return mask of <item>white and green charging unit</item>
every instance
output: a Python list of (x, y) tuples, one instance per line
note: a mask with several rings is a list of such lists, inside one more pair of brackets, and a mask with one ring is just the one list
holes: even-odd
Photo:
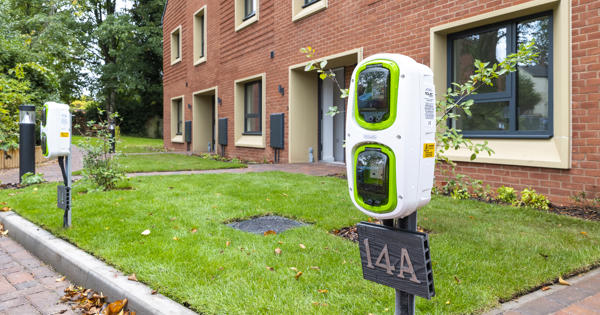
[(42, 112), (41, 141), (42, 153), (45, 158), (50, 159), (57, 158), (63, 175), (64, 185), (58, 185), (57, 205), (65, 211), (62, 225), (66, 228), (71, 226), (71, 147), (72, 125), (72, 117), (68, 105), (53, 102), (49, 102), (44, 104)]
[[(386, 226), (407, 231), (416, 231), (416, 210), (424, 206), (430, 201), (434, 175), (435, 135), (436, 128), (433, 72), (426, 66), (418, 63), (409, 57), (397, 54), (376, 54), (365, 59), (356, 66), (351, 78), (346, 123), (346, 155), (347, 174), (350, 196), (355, 206), (370, 217), (381, 219)], [(414, 296), (396, 290), (396, 314), (414, 314)], [(369, 263), (369, 268), (375, 268)]]

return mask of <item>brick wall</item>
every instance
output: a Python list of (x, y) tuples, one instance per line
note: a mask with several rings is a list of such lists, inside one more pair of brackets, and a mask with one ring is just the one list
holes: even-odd
[[(282, 112), (286, 113), (286, 147), (281, 153), (281, 162), (286, 162), (288, 154), (287, 136), (289, 66), (306, 61), (305, 57), (298, 52), (299, 48), (310, 45), (316, 48), (319, 56), (326, 56), (361, 47), (365, 56), (383, 52), (406, 54), (421, 63), (429, 64), (429, 32), (432, 27), (528, 1), (492, 0), (420, 1), (402, 0), (359, 0), (353, 1), (329, 0), (327, 9), (293, 23), (290, 1), (260, 0), (259, 21), (237, 32), (234, 29), (234, 0), (202, 0), (198, 1), (170, 0), (164, 23), (164, 56), (170, 56), (170, 32), (179, 25), (183, 26), (183, 61), (171, 67), (170, 58), (164, 60), (164, 119), (165, 125), (164, 140), (168, 149), (183, 150), (184, 145), (170, 143), (170, 98), (185, 94), (185, 120), (192, 120), (192, 113), (186, 104), (192, 104), (192, 92), (217, 86), (222, 103), (218, 108), (220, 118), (229, 118), (227, 155), (258, 161), (272, 160), (273, 153), (268, 144), (268, 114)], [(550, 196), (554, 202), (568, 202), (570, 196), (582, 191), (600, 197), (600, 68), (600, 1), (572, 0), (572, 168), (567, 170), (472, 163), (459, 163), (457, 171), (483, 180), (493, 186), (509, 185), (519, 189), (530, 187)], [(233, 106), (234, 80), (266, 72), (267, 120), (262, 128), (267, 138), (267, 149), (234, 147), (234, 110)], [(207, 62), (194, 67), (192, 60), (192, 14), (207, 4), (208, 49)], [(284, 97), (276, 90), (280, 84), (286, 89)], [(272, 50), (276, 58), (269, 58)]]

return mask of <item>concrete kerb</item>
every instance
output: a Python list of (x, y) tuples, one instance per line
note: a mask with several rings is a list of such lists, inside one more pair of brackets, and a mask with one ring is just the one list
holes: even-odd
[(196, 314), (196, 313), (160, 294), (152, 295), (150, 288), (141, 283), (128, 280), (126, 275), (65, 241), (56, 237), (13, 212), (2, 212), (0, 216), (0, 220), (9, 232), (9, 236), (38, 258), (50, 265), (58, 272), (64, 275), (75, 284), (100, 292), (113, 299), (127, 298), (129, 309), (135, 311), (139, 314)]

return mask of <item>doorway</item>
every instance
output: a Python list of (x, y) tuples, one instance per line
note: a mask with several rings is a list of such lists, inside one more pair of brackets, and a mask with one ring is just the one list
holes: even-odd
[(215, 153), (215, 140), (217, 136), (216, 125), (217, 110), (216, 103), (217, 105), (216, 99), (217, 97), (216, 88), (194, 93), (193, 108), (192, 139), (192, 149), (194, 153)]
[[(341, 98), (341, 92), (335, 83), (331, 80), (320, 81), (319, 96), (319, 159), (324, 162), (332, 162), (345, 163), (344, 139), (345, 127), (345, 100)], [(344, 89), (345, 79), (344, 67), (333, 70), (341, 88)], [(328, 115), (329, 107), (337, 106), (339, 113), (334, 116)]]

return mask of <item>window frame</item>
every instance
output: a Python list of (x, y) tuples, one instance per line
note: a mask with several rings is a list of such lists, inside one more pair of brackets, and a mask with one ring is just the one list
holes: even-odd
[[(260, 80), (255, 80), (244, 83), (244, 130), (242, 135), (262, 135), (262, 96), (263, 98), (262, 91), (262, 79), (258, 79)], [(248, 101), (246, 92), (249, 86), (254, 84), (258, 84), (258, 113), (248, 113)], [(257, 118), (259, 122), (259, 131), (248, 131), (247, 118)]]
[[(171, 66), (182, 61), (182, 57), (183, 53), (182, 48), (182, 26), (180, 25), (172, 30), (170, 34)], [(174, 46), (175, 36), (177, 36), (177, 40), (176, 45), (178, 54), (176, 57), (175, 55), (173, 47)]]
[[(506, 91), (472, 95), (467, 99), (473, 99), (475, 103), (502, 102), (509, 102), (509, 130), (505, 131), (478, 130), (468, 131), (462, 130), (461, 133), (465, 138), (480, 139), (548, 139), (554, 137), (554, 36), (553, 32), (554, 16), (552, 11), (545, 11), (538, 13), (470, 29), (454, 33), (448, 34), (447, 39), (447, 51), (446, 55), (447, 61), (447, 89), (452, 87), (454, 68), (453, 60), (454, 44), (454, 40), (464, 38), (467, 36), (492, 30), (504, 27), (507, 29), (507, 55), (511, 54), (516, 52), (518, 43), (517, 25), (521, 22), (541, 17), (549, 17), (549, 37), (551, 40), (548, 49), (548, 117), (549, 123), (548, 130), (539, 131), (531, 130), (517, 131), (518, 113), (517, 103), (518, 93), (517, 89), (518, 83), (517, 77), (518, 70), (507, 75), (506, 78)], [(451, 127), (456, 122), (448, 118), (447, 126)]]
[(207, 57), (207, 16), (207, 6), (205, 5), (193, 14), (193, 41), (194, 67), (206, 61)]

